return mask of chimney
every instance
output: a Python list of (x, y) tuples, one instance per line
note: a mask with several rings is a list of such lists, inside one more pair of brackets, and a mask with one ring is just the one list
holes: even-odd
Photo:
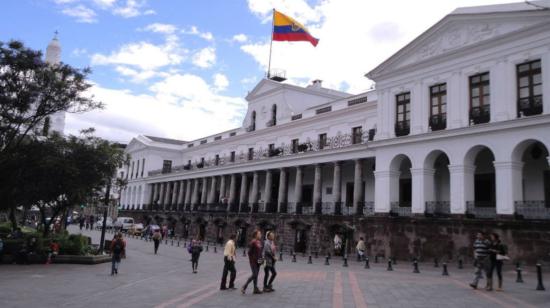
[(316, 79), (312, 81), (312, 83), (311, 87), (314, 88), (321, 88), (322, 86), (322, 80), (318, 79)]

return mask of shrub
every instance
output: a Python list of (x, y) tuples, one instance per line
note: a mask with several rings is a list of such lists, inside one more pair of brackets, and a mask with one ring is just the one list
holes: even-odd
[(60, 245), (60, 254), (73, 255), (85, 255), (89, 250), (88, 242), (88, 238), (79, 234), (72, 234), (67, 237), (63, 235), (56, 238)]

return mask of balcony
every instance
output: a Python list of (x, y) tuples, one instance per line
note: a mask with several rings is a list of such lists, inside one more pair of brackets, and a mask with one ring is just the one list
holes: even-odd
[(527, 201), (515, 201), (515, 211), (517, 219), (542, 219), (546, 220), (550, 219), (550, 202), (542, 200), (531, 200)]
[(400, 121), (395, 124), (395, 133), (396, 137), (405, 136), (410, 134), (410, 121)]
[(496, 205), (494, 202), (480, 201), (466, 201), (466, 217), (470, 218), (493, 219), (497, 217), (496, 210)]
[(426, 216), (434, 216), (445, 217), (450, 215), (451, 214), (450, 207), (450, 201), (430, 201), (425, 203), (426, 210), (425, 211)]
[(393, 202), (389, 205), (391, 206), (390, 216), (397, 217), (408, 217), (412, 216), (412, 212), (411, 203), (409, 202)]
[(440, 113), (442, 114), (438, 114), (430, 116), (429, 123), (429, 127), (430, 127), (432, 131), (442, 130), (446, 128), (446, 113)]
[(470, 122), (474, 124), (474, 125), (478, 124), (487, 123), (490, 121), (490, 105), (481, 105), (483, 106), (473, 107), (470, 110)]
[(542, 95), (537, 95), (539, 96), (534, 96), (526, 98), (522, 98), (518, 100), (518, 116), (521, 117), (521, 115), (525, 116), (529, 116), (541, 114), (543, 111), (543, 106)]

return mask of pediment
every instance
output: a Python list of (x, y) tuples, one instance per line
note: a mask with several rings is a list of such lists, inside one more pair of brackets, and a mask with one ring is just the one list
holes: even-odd
[(271, 91), (277, 88), (281, 88), (283, 86), (279, 83), (274, 81), (264, 79), (258, 83), (251, 92), (247, 95), (246, 99), (249, 101), (254, 98)]
[(145, 144), (141, 141), (136, 138), (133, 138), (127, 146), (125, 150), (126, 152), (130, 153), (134, 152), (147, 148), (147, 145)]
[(445, 55), (460, 50), (497, 39), (522, 30), (534, 27), (539, 24), (548, 22), (548, 15), (522, 16), (516, 14), (513, 16), (500, 16), (480, 14), (475, 16), (467, 15), (449, 15), (414, 40), (368, 74), (367, 76), (371, 78), (381, 74), (386, 74), (399, 69)]

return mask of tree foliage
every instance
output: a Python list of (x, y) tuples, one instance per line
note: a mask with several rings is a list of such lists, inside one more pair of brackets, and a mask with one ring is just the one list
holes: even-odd
[(26, 137), (41, 135), (42, 131), (41, 123), (49, 116), (61, 111), (79, 113), (102, 108), (102, 104), (93, 100), (93, 97), (88, 96), (84, 93), (92, 86), (85, 78), (91, 73), (90, 68), (80, 69), (75, 68), (63, 63), (51, 65), (42, 60), (42, 53), (28, 48), (18, 41), (11, 41), (7, 43), (0, 42), (0, 160), (19, 145)]

